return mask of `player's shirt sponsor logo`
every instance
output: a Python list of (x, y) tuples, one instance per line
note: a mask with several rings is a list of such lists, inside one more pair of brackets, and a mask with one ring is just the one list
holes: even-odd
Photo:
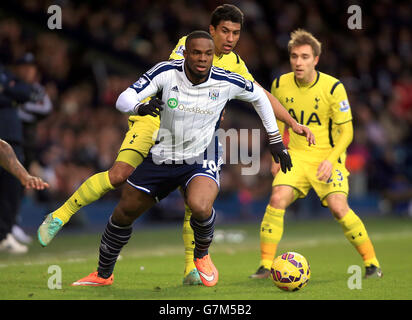
[(171, 91), (178, 92), (179, 92), (179, 90), (177, 86), (175, 86), (171, 88)]
[(175, 98), (170, 98), (167, 100), (167, 104), (169, 108), (173, 109), (178, 108), (176, 109), (184, 112), (188, 112), (202, 114), (208, 115), (212, 115), (215, 113), (212, 111), (208, 110), (197, 107), (187, 107), (181, 103), (179, 104), (178, 100)]
[[(310, 113), (309, 117), (308, 115), (307, 117), (308, 112), (306, 113), (306, 117), (304, 110), (301, 110), (299, 115), (299, 113), (296, 114), (294, 109), (292, 108), (291, 107), (288, 111), (291, 116), (299, 123), (307, 126), (311, 124), (311, 123), (315, 123), (319, 125), (320, 126), (322, 125), (319, 117), (317, 113), (315, 112)], [(300, 119), (299, 117), (300, 115)]]
[(214, 113), (214, 112), (209, 110), (198, 108), (200, 107), (187, 107), (182, 104), (179, 104), (177, 108), (178, 110), (186, 112), (196, 113), (200, 114), (213, 115)]
[(172, 109), (176, 108), (178, 105), (178, 100), (175, 98), (171, 98), (167, 100), (167, 104), (169, 108), (170, 107)]
[(340, 111), (342, 112), (346, 112), (350, 110), (350, 106), (348, 100), (344, 100), (339, 103), (340, 107)]

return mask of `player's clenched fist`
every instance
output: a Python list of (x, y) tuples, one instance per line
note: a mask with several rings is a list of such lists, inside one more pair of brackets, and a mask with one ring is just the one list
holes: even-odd
[(282, 172), (286, 173), (287, 170), (290, 171), (292, 166), (292, 162), (289, 154), (286, 148), (283, 143), (282, 138), (280, 134), (275, 134), (277, 135), (269, 136), (269, 148), (275, 162), (280, 164)]
[(157, 117), (163, 109), (162, 104), (163, 106), (164, 102), (158, 98), (154, 98), (149, 101), (148, 102), (139, 104), (135, 106), (135, 114), (142, 116), (151, 115), (149, 116)]

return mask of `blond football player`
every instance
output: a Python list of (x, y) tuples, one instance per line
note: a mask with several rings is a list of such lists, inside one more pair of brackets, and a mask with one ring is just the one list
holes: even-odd
[(316, 70), (321, 52), (321, 44), (313, 35), (301, 29), (292, 32), (288, 47), (292, 72), (280, 76), (273, 81), (271, 92), (285, 107), (292, 116), (300, 123), (309, 127), (316, 137), (316, 145), (309, 147), (303, 138), (290, 131), (289, 151), (293, 162), (292, 170), (286, 173), (278, 172), (274, 178), (272, 193), (261, 224), (260, 234), (261, 254), (260, 267), (250, 278), (267, 278), (270, 274), (270, 268), (283, 233), (285, 209), (297, 199), (305, 197), (311, 188), (315, 190), (323, 206), (328, 207), (334, 217), (342, 227), (345, 236), (356, 249), (362, 258), (366, 269), (365, 277), (375, 276), (382, 277), (382, 272), (371, 241), (362, 221), (349, 206), (347, 199), (349, 191), (348, 180), (349, 173), (345, 166), (346, 151), (353, 138), (353, 130), (351, 109), (344, 86), (338, 79)]

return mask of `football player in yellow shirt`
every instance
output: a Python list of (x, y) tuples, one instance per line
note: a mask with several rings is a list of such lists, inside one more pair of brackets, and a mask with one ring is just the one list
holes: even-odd
[[(155, 142), (160, 123), (160, 118), (149, 114), (129, 117), (129, 129), (121, 146), (117, 157), (113, 165), (108, 171), (97, 173), (86, 180), (62, 206), (48, 215), (38, 230), (38, 240), (42, 246), (47, 246), (61, 228), (70, 220), (71, 216), (83, 207), (101, 198), (105, 193), (118, 187), (123, 184), (134, 170), (144, 159)], [(214, 42), (216, 51), (213, 61), (213, 65), (238, 73), (246, 79), (254, 81), (253, 77), (248, 71), (244, 62), (233, 50), (238, 42), (243, 22), (243, 13), (235, 6), (226, 4), (216, 8), (212, 14), (209, 30)], [(189, 223), (191, 214), (186, 206), (183, 233), (185, 248), (185, 259), (184, 284), (200, 284), (201, 282), (193, 261), (193, 232)], [(299, 124), (287, 111), (269, 92), (265, 91), (271, 102), (276, 118), (284, 122), (295, 132), (303, 136), (309, 144), (314, 144), (314, 136), (308, 127)], [(182, 37), (170, 56), (170, 59), (183, 59), (183, 52), (186, 37)], [(155, 98), (148, 103), (155, 103)]]
[(362, 221), (352, 210), (349, 206), (347, 200), (349, 190), (348, 181), (349, 173), (345, 167), (346, 151), (353, 138), (352, 114), (344, 86), (339, 80), (315, 69), (321, 52), (321, 44), (313, 35), (301, 29), (292, 32), (288, 47), (292, 72), (280, 76), (273, 81), (271, 92), (285, 107), (292, 116), (300, 123), (310, 127), (316, 138), (316, 145), (309, 147), (304, 139), (290, 131), (289, 151), (294, 165), (289, 173), (277, 172), (272, 185), (272, 193), (261, 224), (260, 235), (261, 257), (259, 269), (250, 278), (269, 278), (271, 265), (276, 253), (277, 246), (283, 234), (285, 209), (298, 198), (304, 198), (312, 187), (315, 190), (323, 206), (328, 207), (334, 217), (342, 227), (345, 236), (362, 257), (366, 269), (365, 277), (382, 276), (382, 272), (371, 241)]

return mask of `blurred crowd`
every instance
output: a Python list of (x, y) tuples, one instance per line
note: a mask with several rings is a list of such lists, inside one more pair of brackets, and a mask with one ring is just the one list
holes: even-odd
[[(223, 1), (146, 0), (78, 1), (71, 0), (57, 1), (20, 0), (6, 5), (0, 10), (0, 57), (2, 64), (8, 66), (28, 51), (35, 55), (41, 82), (49, 96), (53, 106), (51, 113), (37, 124), (35, 139), (36, 156), (30, 167), (33, 173), (40, 175), (52, 185), (44, 200), (61, 204), (86, 178), (98, 171), (107, 170), (114, 160), (127, 128), (127, 117), (116, 111), (114, 105), (118, 95), (138, 78), (139, 74), (159, 61), (166, 60), (180, 37), (195, 29), (208, 30), (211, 12)], [(387, 210), (405, 211), (412, 194), (412, 65), (412, 9), (410, 3), (381, 0), (360, 4), (362, 11), (362, 30), (350, 30), (347, 25), (349, 2), (327, 0), (313, 1), (261, 1), (240, 0), (224, 2), (237, 5), (246, 17), (240, 40), (235, 50), (244, 60), (257, 81), (268, 90), (275, 76), (290, 71), (286, 47), (290, 32), (299, 27), (304, 28), (313, 33), (322, 43), (322, 52), (318, 69), (339, 78), (346, 87), (354, 116), (355, 138), (348, 151), (347, 164), (353, 178), (351, 182), (353, 192), (360, 196), (373, 192), (379, 194), (385, 201)], [(225, 166), (221, 174), (222, 187), (221, 197), (236, 196), (241, 203), (247, 204), (254, 200), (267, 199), (270, 193), (272, 179), (270, 171), (271, 158), (262, 135), (261, 172), (254, 176), (239, 175), (242, 165)], [(257, 117), (245, 103), (230, 102), (222, 128), (262, 128)], [(47, 9), (52, 3), (62, 7), (62, 30), (47, 30)], [(118, 197), (116, 190), (107, 197)]]

